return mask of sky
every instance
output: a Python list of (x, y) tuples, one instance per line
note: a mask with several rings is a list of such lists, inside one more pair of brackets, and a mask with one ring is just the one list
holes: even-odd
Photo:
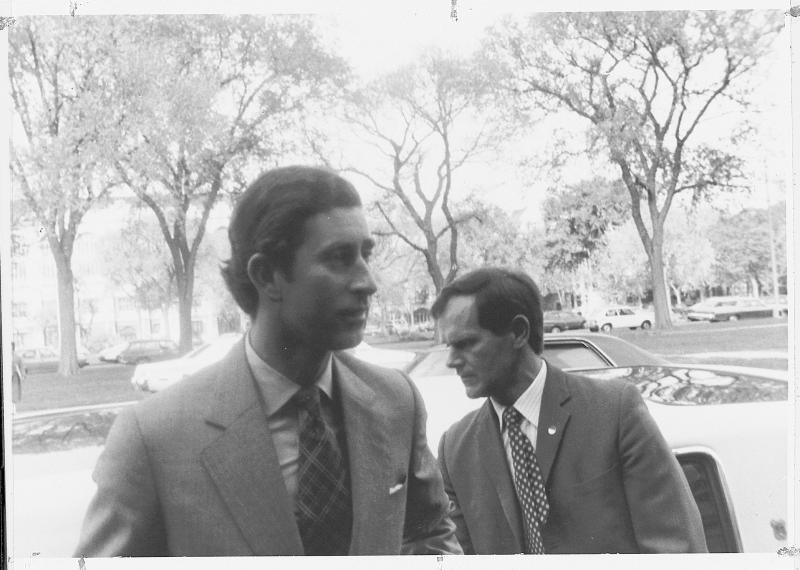
[[(485, 26), (504, 12), (527, 12), (533, 10), (584, 10), (588, 3), (572, 0), (523, 2), (514, 0), (440, 0), (434, 1), (410, 0), (397, 5), (386, 3), (376, 10), (376, 3), (358, 0), (340, 0), (333, 10), (330, 4), (311, 0), (256, 2), (242, 0), (185, 2), (98, 0), (28, 0), (20, 1), (0, 0), (0, 13), (20, 16), (26, 14), (67, 14), (72, 7), (80, 14), (135, 13), (170, 13), (313, 12), (320, 15), (335, 42), (336, 48), (363, 77), (371, 77), (410, 61), (432, 45), (458, 53), (469, 53), (475, 49)], [(501, 176), (490, 168), (475, 169), (470, 181), (483, 188), (488, 199), (510, 211), (525, 210), (527, 219), (536, 220), (547, 182), (527, 179), (525, 172), (503, 172)], [(777, 91), (786, 91), (785, 107), (777, 109), (763, 121), (778, 134), (772, 139), (784, 152), (754, 148), (754, 154), (763, 153), (770, 172), (783, 172), (783, 179), (789, 181), (788, 144), (783, 116), (788, 114), (788, 85), (779, 81), (787, 76), (788, 61), (776, 59), (760, 93), (770, 96)], [(598, 0), (591, 3), (592, 9), (707, 9), (760, 7), (784, 8), (788, 3), (769, 0), (762, 2), (702, 0), (693, 1), (675, 0), (670, 2)], [(574, 168), (576, 179), (593, 175), (585, 165)], [(742, 205), (757, 205), (764, 200), (760, 193), (743, 201)], [(729, 122), (725, 116), (715, 118), (723, 131)], [(771, 192), (774, 200), (781, 193), (779, 189)], [(456, 18), (451, 13), (455, 1)]]

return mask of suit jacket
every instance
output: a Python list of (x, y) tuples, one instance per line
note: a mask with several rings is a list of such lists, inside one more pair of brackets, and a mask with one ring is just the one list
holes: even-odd
[[(703, 552), (707, 549), (700, 515), (681, 469), (647, 409), (636, 387), (621, 381), (601, 381), (569, 374), (548, 365), (537, 434), (536, 453), (545, 480), (550, 512), (542, 533), (546, 553), (628, 553)], [(484, 405), (453, 425), (442, 437), (438, 457), (460, 542), (466, 554), (516, 554), (524, 550), (523, 524), (496, 414), (488, 398)]]
[[(266, 419), (241, 342), (221, 362), (122, 412), (112, 427), (93, 475), (98, 487), (86, 516), (75, 556), (187, 556), (302, 555), (303, 548)], [(354, 519), (350, 554), (460, 553), (440, 475), (425, 438), (425, 407), (415, 387), (404, 374), (366, 364), (346, 354), (335, 354), (332, 375), (339, 388), (348, 451)]]

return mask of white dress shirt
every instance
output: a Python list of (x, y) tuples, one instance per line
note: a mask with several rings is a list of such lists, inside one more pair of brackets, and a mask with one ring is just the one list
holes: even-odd
[[(298, 410), (291, 399), (301, 386), (284, 376), (259, 357), (251, 345), (249, 334), (245, 344), (246, 358), (263, 397), (268, 425), (271, 432), (280, 465), (281, 472), (290, 498), (293, 504), (297, 494), (299, 459), (299, 427)], [(332, 369), (331, 359), (329, 355), (315, 382), (326, 396), (321, 398), (322, 412), (326, 422), (338, 433), (340, 422), (335, 421), (332, 402), (333, 392)]]
[[(513, 405), (522, 416), (521, 431), (530, 441), (535, 453), (537, 439), (539, 415), (547, 370), (546, 363), (542, 360), (541, 368), (531, 384), (520, 396)], [(503, 413), (506, 407), (497, 402), (494, 398), (489, 398), (495, 410), (499, 423), (508, 464), (513, 478), (515, 473), (514, 468), (509, 433), (503, 423)]]

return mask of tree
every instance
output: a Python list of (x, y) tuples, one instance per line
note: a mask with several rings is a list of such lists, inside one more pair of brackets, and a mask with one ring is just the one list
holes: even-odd
[(125, 224), (103, 240), (99, 253), (104, 272), (119, 289), (135, 302), (138, 308), (144, 308), (150, 317), (152, 310), (159, 310), (168, 324), (167, 311), (175, 301), (175, 276), (170, 257), (156, 223), (150, 219), (141, 215), (145, 213), (139, 208), (132, 212)]
[(626, 303), (630, 297), (636, 297), (640, 303), (648, 290), (647, 265), (646, 256), (639, 244), (638, 234), (631, 220), (609, 231), (605, 247), (597, 253), (592, 275), (605, 300), (622, 303)]
[(779, 14), (772, 12), (694, 12), (582, 13), (538, 15), (522, 23), (511, 20), (492, 32), (488, 42), (504, 92), (514, 94), (523, 105), (538, 106), (553, 112), (565, 111), (585, 119), (590, 127), (590, 148), (603, 148), (627, 188), (633, 220), (648, 259), (658, 327), (671, 327), (665, 279), (664, 254), (664, 225), (676, 194), (692, 193), (698, 200), (716, 189), (733, 187), (740, 174), (740, 159), (719, 147), (721, 141), (703, 142), (703, 130), (712, 109), (722, 108), (737, 95), (735, 89), (764, 56), (781, 25)]
[(541, 245), (534, 240), (533, 230), (519, 220), (519, 215), (511, 214), (496, 206), (483, 203), (473, 197), (467, 202), (469, 210), (473, 212), (473, 218), (463, 225), (463, 250), (461, 266), (467, 270), (489, 265), (510, 267), (522, 270), (538, 276), (541, 272)]
[(344, 169), (362, 175), (383, 193), (374, 205), (385, 225), (377, 230), (379, 235), (396, 236), (422, 257), (436, 293), (455, 278), (460, 268), (460, 227), (476, 213), (465, 208), (458, 212), (453, 205), (453, 194), (466, 183), (461, 171), (481, 153), (498, 147), (501, 134), (483, 103), (489, 85), (471, 62), (433, 51), (417, 61), (375, 81), (353, 94), (344, 119), (377, 154), (373, 168), (363, 153), (358, 156), (358, 166), (351, 160), (343, 159)]
[[(769, 229), (770, 217), (767, 209), (745, 209), (733, 215), (722, 218), (712, 229), (710, 233), (716, 260), (714, 268), (719, 281), (729, 286), (740, 281), (746, 282), (751, 294), (758, 296), (763, 290), (771, 290), (772, 286), (764, 287), (772, 282), (771, 276), (770, 233)], [(772, 205), (772, 222), (776, 224), (775, 231), (775, 245), (778, 264), (784, 275), (786, 270), (785, 223), (785, 202)]]
[(708, 235), (710, 223), (708, 216), (699, 211), (690, 211), (671, 217), (665, 228), (665, 270), (667, 282), (675, 297), (676, 303), (683, 303), (686, 294), (699, 289), (703, 291), (706, 286), (712, 282), (714, 275), (714, 250)]
[(626, 218), (627, 210), (624, 199), (620, 194), (621, 183), (611, 182), (598, 177), (565, 187), (562, 191), (551, 190), (551, 196), (546, 199), (543, 205), (546, 234), (546, 269), (550, 271), (558, 269), (574, 270), (583, 264), (588, 262), (593, 252), (605, 245), (607, 231), (623, 223)]
[(100, 55), (116, 42), (115, 29), (99, 18), (22, 18), (9, 29), (9, 73), (15, 119), (23, 130), (12, 138), (12, 173), (15, 186), (40, 224), (54, 259), (57, 271), (60, 350), (59, 373), (65, 375), (77, 374), (75, 299), (72, 257), (75, 243), (82, 220), (89, 209), (102, 200), (114, 182), (109, 182), (110, 152), (123, 117), (111, 94), (112, 70)]
[(197, 256), (212, 210), (226, 187), (232, 192), (240, 190), (247, 166), (276, 157), (283, 153), (286, 139), (280, 133), (290, 131), (307, 101), (330, 96), (337, 91), (348, 70), (341, 59), (328, 53), (319, 42), (309, 19), (298, 17), (230, 17), (214, 16), (162, 17), (129, 19), (127, 43), (117, 56), (119, 73), (119, 98), (130, 111), (131, 119), (116, 167), (119, 177), (154, 214), (171, 256), (178, 295), (181, 349), (189, 350), (192, 341), (191, 314)]

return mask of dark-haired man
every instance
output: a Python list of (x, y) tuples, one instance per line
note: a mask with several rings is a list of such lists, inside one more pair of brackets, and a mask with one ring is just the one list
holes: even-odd
[(229, 230), (232, 254), (223, 271), (228, 287), (251, 321), (249, 333), (221, 362), (121, 413), (110, 433), (94, 474), (98, 489), (87, 514), (76, 556), (346, 555), (351, 554), (460, 553), (440, 475), (426, 442), (424, 405), (406, 375), (364, 363), (339, 351), (360, 343), (375, 285), (367, 263), (373, 246), (357, 193), (350, 183), (326, 169), (288, 166), (265, 173), (246, 190), (235, 208)]
[(449, 349), (448, 365), (457, 371), (470, 398), (486, 398), (484, 405), (452, 426), (441, 439), (438, 456), (460, 543), (467, 554), (556, 553), (666, 553), (705, 552), (706, 544), (700, 516), (683, 473), (634, 386), (620, 381), (600, 381), (565, 373), (542, 360), (543, 319), (539, 289), (529, 277), (519, 272), (488, 268), (465, 274), (443, 289), (431, 309)]

